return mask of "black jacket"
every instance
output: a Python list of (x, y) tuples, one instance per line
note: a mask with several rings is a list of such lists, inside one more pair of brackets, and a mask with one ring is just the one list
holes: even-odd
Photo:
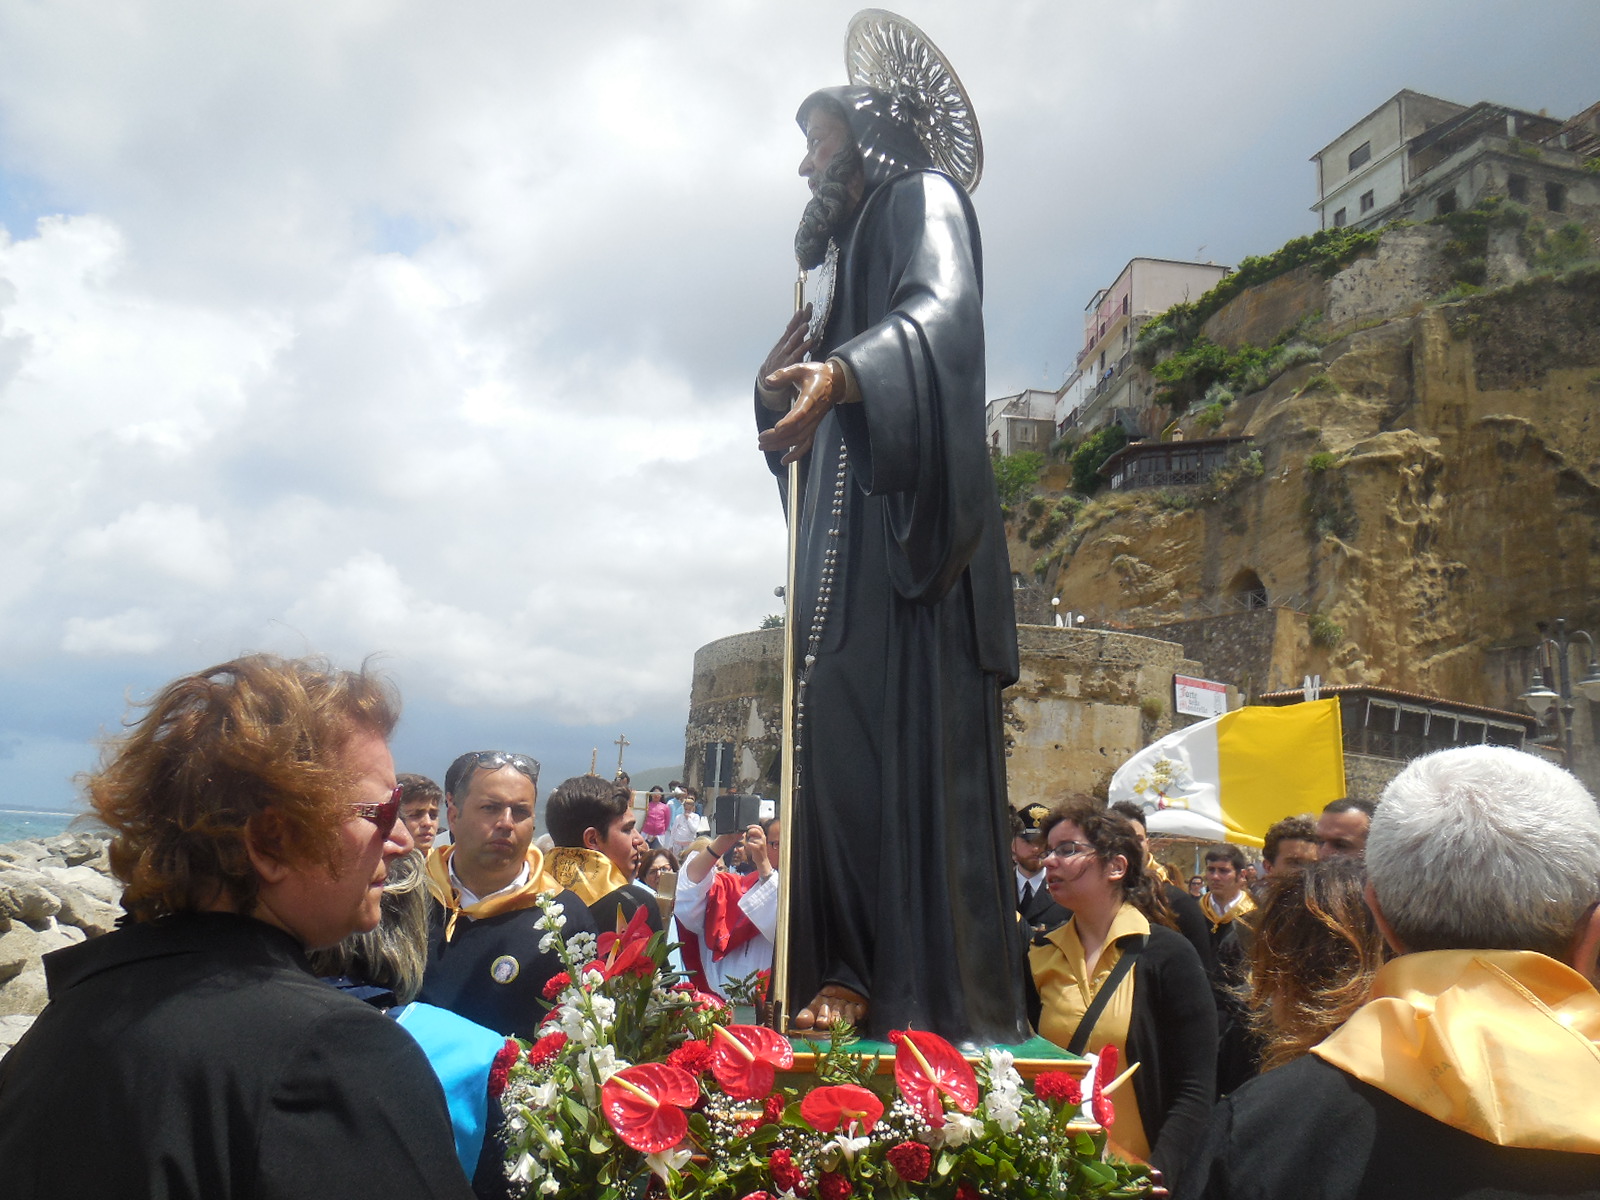
[[(542, 914), (530, 898), (528, 907), (477, 920), (459, 915), (451, 939), (446, 942), (447, 912), (435, 899), (430, 901), (429, 954), (423, 984), (416, 999), (446, 1009), (504, 1035), (532, 1039), (550, 1007), (541, 996), (546, 983), (563, 969), (555, 949), (541, 953), (539, 946), (546, 933), (535, 926)], [(571, 889), (560, 892), (555, 899), (567, 921), (560, 935), (567, 939), (580, 932), (596, 932), (589, 908)]]
[[(1216, 1015), (1210, 985), (1194, 948), (1180, 934), (1161, 926), (1152, 926), (1149, 939), (1133, 970), (1135, 988), (1125, 1062), (1142, 1064), (1131, 1083), (1151, 1151), (1150, 1162), (1164, 1173), (1168, 1188), (1175, 1190), (1182, 1171), (1204, 1136), (1213, 1101), (1217, 1040)], [(1041, 1006), (1030, 975), (1028, 982), (1030, 1016), (1037, 1027)], [(1089, 1047), (1098, 1045), (1091, 1035)]]
[(1391, 1200), (1456, 1200), (1508, 1200), (1527, 1197), (1600, 1197), (1600, 1155), (1501, 1147), (1446, 1125), (1310, 1054), (1250, 1081), (1217, 1105), (1205, 1142), (1175, 1193), (1182, 1200)]
[(314, 978), (292, 937), (255, 919), (225, 914), (188, 914), (132, 926), (45, 957), (52, 1002), (0, 1065), (0, 1192), (29, 1200), (73, 1200), (93, 1196), (271, 1200), (278, 1197), (454, 1197), (469, 1200), (440, 1085), (417, 1043), (396, 1022)]
[(1019, 900), (1018, 911), (1027, 927), (1026, 932), (1029, 937), (1041, 932), (1050, 932), (1070, 919), (1071, 913), (1053, 899), (1041, 879), (1034, 892), (1025, 905)]

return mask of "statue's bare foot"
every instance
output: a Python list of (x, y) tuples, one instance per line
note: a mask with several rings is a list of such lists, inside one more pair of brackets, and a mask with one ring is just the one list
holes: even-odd
[(837, 985), (825, 985), (810, 1003), (796, 1013), (791, 1022), (793, 1028), (799, 1030), (830, 1030), (841, 1021), (858, 1028), (867, 1015), (869, 999), (850, 989)]

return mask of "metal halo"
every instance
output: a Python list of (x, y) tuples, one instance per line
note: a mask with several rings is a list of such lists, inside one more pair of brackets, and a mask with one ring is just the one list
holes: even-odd
[(891, 96), (891, 116), (911, 126), (939, 169), (947, 173), (970, 193), (975, 191), (982, 176), (983, 158), (981, 135), (971, 102), (954, 70), (933, 42), (912, 21), (884, 9), (865, 9), (854, 15), (847, 30), (845, 50), (846, 67), (851, 85), (871, 87)]

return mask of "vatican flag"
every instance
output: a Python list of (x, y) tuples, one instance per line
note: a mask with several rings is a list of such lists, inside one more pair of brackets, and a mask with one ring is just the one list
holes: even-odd
[(1261, 846), (1268, 827), (1285, 816), (1318, 811), (1327, 803), (1346, 795), (1339, 700), (1327, 699), (1280, 707), (1248, 706), (1176, 731), (1129, 758), (1113, 775), (1109, 788), (1110, 802), (1131, 800), (1146, 810), (1149, 833)]

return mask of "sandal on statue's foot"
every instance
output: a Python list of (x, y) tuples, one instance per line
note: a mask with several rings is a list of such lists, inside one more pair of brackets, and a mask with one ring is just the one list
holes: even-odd
[(797, 1030), (830, 1030), (841, 1021), (858, 1028), (868, 1012), (869, 999), (850, 989), (837, 985), (825, 985), (811, 1002), (794, 1015), (790, 1025)]

